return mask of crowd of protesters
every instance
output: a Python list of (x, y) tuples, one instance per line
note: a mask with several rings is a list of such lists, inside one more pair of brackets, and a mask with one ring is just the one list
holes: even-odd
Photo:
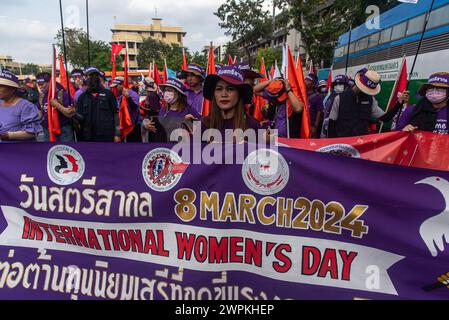
[[(138, 92), (125, 87), (126, 79), (118, 77), (109, 82), (102, 71), (94, 67), (72, 70), (70, 79), (77, 91), (72, 98), (60, 83), (56, 84), (54, 99), (49, 99), (51, 75), (47, 73), (37, 74), (35, 83), (27, 80), (20, 84), (16, 75), (6, 69), (0, 70), (0, 141), (50, 141), (49, 122), (49, 109), (56, 108), (60, 131), (56, 138), (60, 142), (82, 141), (87, 142), (168, 142), (174, 130), (182, 128), (192, 133), (194, 121), (201, 121), (201, 131), (208, 133), (207, 129), (216, 129), (222, 133), (227, 129), (255, 130), (264, 129), (269, 133), (276, 132), (279, 137), (300, 138), (301, 115), (305, 107), (300, 98), (296, 96), (288, 80), (279, 77), (266, 81), (258, 81), (265, 77), (250, 68), (249, 64), (243, 63), (227, 66), (218, 65), (216, 74), (206, 75), (204, 69), (193, 62), (175, 78), (170, 78), (159, 87), (151, 77), (143, 79), (146, 97), (140, 97)], [(401, 94), (394, 108), (385, 113), (375, 98), (381, 91), (381, 76), (373, 70), (361, 69), (352, 80), (344, 75), (336, 75), (329, 90), (326, 82), (318, 80), (314, 74), (309, 74), (305, 78), (312, 138), (329, 138), (359, 136), (377, 132), (376, 125), (379, 121), (388, 122), (401, 113), (395, 129), (410, 132), (419, 130), (448, 135), (449, 73), (439, 72), (432, 75), (420, 89), (418, 103), (403, 110), (402, 105), (409, 103), (410, 95), (408, 91)], [(127, 135), (123, 137), (119, 109), (125, 101), (132, 126)], [(264, 105), (257, 110), (255, 99), (263, 99)], [(209, 113), (204, 114), (204, 99), (208, 100)], [(255, 113), (261, 114), (262, 121), (255, 120)], [(215, 140), (210, 136), (206, 141)]]

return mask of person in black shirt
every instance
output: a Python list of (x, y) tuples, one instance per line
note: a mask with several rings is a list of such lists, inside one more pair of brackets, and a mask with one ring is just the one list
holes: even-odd
[(81, 135), (83, 141), (98, 142), (121, 142), (120, 125), (118, 112), (117, 101), (115, 97), (111, 91), (107, 90), (101, 85), (100, 76), (100, 71), (94, 67), (89, 67), (85, 72), (88, 78), (87, 90), (78, 98), (77, 109), (75, 117), (79, 122), (81, 127)]

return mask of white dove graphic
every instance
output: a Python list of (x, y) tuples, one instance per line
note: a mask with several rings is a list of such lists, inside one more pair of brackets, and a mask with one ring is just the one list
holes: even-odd
[(432, 186), (441, 192), (445, 200), (445, 210), (438, 215), (428, 219), (420, 226), (420, 234), (433, 257), (437, 257), (438, 253), (437, 249), (440, 251), (444, 251), (445, 247), (445, 242), (449, 244), (449, 182), (443, 178), (435, 177), (430, 177), (415, 183), (418, 184), (426, 184)]

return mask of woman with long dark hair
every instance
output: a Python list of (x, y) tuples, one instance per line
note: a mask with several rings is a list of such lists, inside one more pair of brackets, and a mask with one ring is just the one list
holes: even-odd
[(240, 129), (244, 131), (250, 129), (254, 130), (257, 136), (257, 131), (260, 127), (259, 123), (246, 113), (245, 105), (251, 103), (253, 92), (252, 87), (244, 82), (244, 78), (242, 73), (236, 66), (227, 66), (220, 69), (216, 75), (210, 75), (206, 78), (204, 86), (204, 97), (211, 101), (210, 106), (210, 112), (208, 116), (203, 119), (202, 125), (204, 130), (211, 129), (216, 129), (220, 131), (222, 135), (227, 130), (235, 130)]

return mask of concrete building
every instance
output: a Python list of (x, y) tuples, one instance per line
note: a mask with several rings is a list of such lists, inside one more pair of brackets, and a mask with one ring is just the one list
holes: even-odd
[[(23, 70), (24, 68), (28, 63), (18, 62), (14, 60), (12, 56), (4, 55), (0, 55), (0, 66), (1, 68), (5, 68), (10, 70), (21, 78), (25, 76), (30, 76), (32, 75), (25, 74), (25, 70)], [(37, 64), (38, 70), (38, 72), (51, 72), (51, 65), (49, 64)]]
[[(162, 26), (162, 19), (153, 17), (151, 25), (125, 24), (115, 24), (111, 30), (112, 32), (112, 43), (118, 43), (123, 44), (128, 48), (129, 60), (129, 68), (132, 70), (136, 70), (139, 68), (137, 58), (141, 44), (148, 38), (152, 38), (168, 44), (176, 44), (183, 47), (184, 37), (186, 36), (186, 32), (184, 32), (182, 27), (166, 26)], [(124, 54), (125, 50), (121, 52)]]

